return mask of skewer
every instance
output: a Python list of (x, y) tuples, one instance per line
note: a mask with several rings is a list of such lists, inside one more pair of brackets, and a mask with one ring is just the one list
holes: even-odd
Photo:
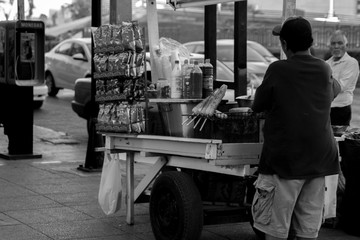
[(194, 117), (193, 118), (193, 119), (185, 125), (187, 125), (187, 126), (191, 124), (189, 123), (192, 123), (198, 116), (198, 115)]
[(201, 131), (205, 124), (207, 120), (207, 118), (205, 118), (205, 119), (201, 126), (199, 131)]
[(195, 129), (201, 120), (203, 118), (199, 118), (199, 119), (193, 127), (193, 129)]
[(183, 125), (195, 114), (193, 114), (189, 116), (182, 122), (182, 126)]

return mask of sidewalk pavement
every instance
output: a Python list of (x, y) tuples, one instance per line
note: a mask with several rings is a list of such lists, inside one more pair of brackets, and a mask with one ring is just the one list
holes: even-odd
[[(77, 170), (78, 165), (84, 164), (86, 149), (86, 144), (81, 144), (70, 136), (40, 127), (34, 126), (34, 153), (41, 153), (43, 158), (22, 160), (6, 160), (0, 159), (0, 240), (49, 240), (53, 239), (112, 240), (124, 239), (129, 240), (149, 240), (154, 239), (150, 225), (148, 204), (135, 204), (135, 225), (130, 226), (125, 223), (125, 203), (119, 212), (111, 216), (106, 216), (100, 208), (97, 199), (101, 173), (97, 172), (88, 173)], [(221, 240), (230, 239), (255, 240), (256, 238), (248, 222), (243, 223), (204, 226), (201, 240)], [(337, 229), (322, 228), (318, 240), (354, 240), (360, 238), (348, 235)], [(138, 182), (145, 172), (147, 166), (134, 164)], [(7, 152), (7, 137), (0, 133), (0, 152)]]

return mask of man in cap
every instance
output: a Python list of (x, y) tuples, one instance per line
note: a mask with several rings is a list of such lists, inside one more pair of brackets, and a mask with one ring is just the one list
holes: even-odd
[(326, 62), (311, 55), (310, 51), (313, 41), (311, 24), (303, 17), (290, 17), (282, 25), (274, 28), (273, 35), (279, 36), (282, 49), (288, 59), (274, 62), (269, 66), (262, 83), (257, 89), (252, 109), (256, 112), (266, 112), (266, 118), (263, 130), (264, 140), (262, 152), (258, 168), (259, 175), (255, 184), (256, 190), (252, 206), (254, 227), (264, 233), (267, 239), (286, 239), (290, 236), (299, 239), (316, 239), (322, 222), (325, 188), (325, 176), (339, 173), (338, 153), (330, 122), (330, 109), (331, 103), (340, 90), (339, 84), (332, 77), (330, 66)]
[(348, 55), (346, 51), (347, 45), (347, 38), (341, 30), (337, 30), (330, 36), (330, 49), (332, 57), (325, 61), (330, 65), (333, 72), (333, 77), (338, 80), (341, 86), (341, 91), (337, 97), (333, 100), (331, 107), (331, 124), (336, 125), (349, 126), (351, 118), (351, 105), (353, 101), (353, 91), (355, 90), (358, 79), (359, 73), (359, 66), (358, 61), (354, 58)]

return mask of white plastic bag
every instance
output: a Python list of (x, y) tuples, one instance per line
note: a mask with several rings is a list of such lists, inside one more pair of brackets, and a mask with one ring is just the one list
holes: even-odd
[(121, 168), (119, 160), (117, 154), (112, 159), (110, 154), (105, 154), (102, 171), (100, 184), (98, 197), (98, 201), (104, 213), (107, 215), (113, 214), (119, 210), (121, 206), (122, 191), (121, 178)]
[(325, 195), (324, 216), (324, 219), (332, 218), (336, 217), (337, 196), (338, 180), (339, 175), (337, 174), (335, 175), (325, 176), (325, 184), (326, 188)]

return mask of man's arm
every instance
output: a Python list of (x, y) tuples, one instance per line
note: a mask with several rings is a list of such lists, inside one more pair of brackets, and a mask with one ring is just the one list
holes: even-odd
[(332, 85), (333, 89), (333, 91), (334, 97), (332, 98), (337, 98), (335, 97), (339, 94), (341, 90), (341, 86), (339, 82), (337, 81), (339, 80), (337, 80), (332, 77), (330, 78), (332, 78), (333, 86)]
[(255, 112), (263, 112), (270, 109), (271, 105), (272, 85), (272, 80), (270, 80), (274, 77), (272, 71), (271, 69), (270, 71), (271, 66), (271, 64), (265, 74), (262, 84), (256, 89), (254, 101), (252, 106), (252, 110)]
[(337, 80), (339, 83), (341, 87), (341, 92), (349, 91), (353, 91), (355, 89), (356, 83), (358, 79), (359, 73), (359, 65), (357, 61), (358, 60), (354, 60), (346, 63), (341, 73), (341, 74)]

